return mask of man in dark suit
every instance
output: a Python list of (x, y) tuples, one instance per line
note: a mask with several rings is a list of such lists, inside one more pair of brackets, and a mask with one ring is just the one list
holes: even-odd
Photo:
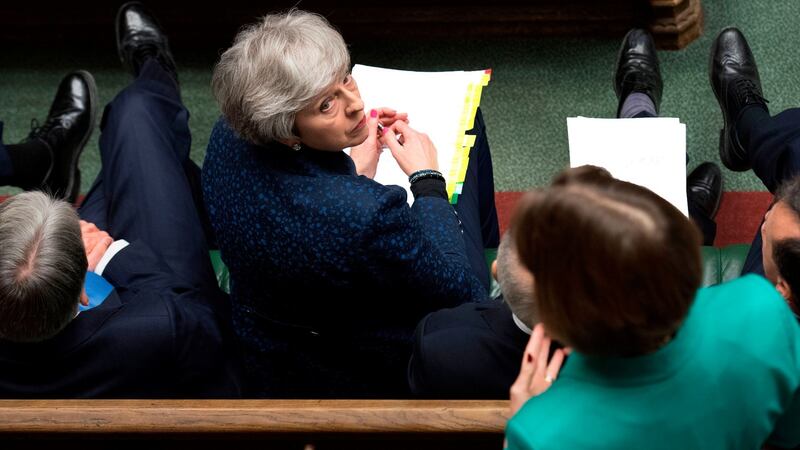
[(456, 398), (508, 398), (509, 388), (518, 374), (522, 356), (533, 326), (537, 323), (533, 292), (533, 277), (518, 261), (512, 238), (507, 233), (500, 242), (496, 259), (492, 265), (492, 274), (499, 284), (501, 295), (488, 303), (469, 303), (431, 313), (420, 322), (415, 333), (414, 345), (408, 376), (411, 389), (415, 395), (427, 397)]
[[(0, 205), (0, 371), (0, 397), (114, 397), (119, 398), (210, 397), (234, 397), (240, 394), (235, 352), (227, 338), (225, 303), (215, 283), (195, 191), (198, 169), (188, 158), (190, 139), (187, 111), (181, 102), (175, 67), (165, 37), (153, 17), (137, 3), (123, 5), (117, 19), (117, 42), (121, 59), (137, 79), (107, 106), (101, 124), (100, 150), (103, 168), (77, 214), (68, 204), (35, 191), (17, 195)], [(46, 122), (19, 146), (0, 146), (0, 181), (30, 188), (41, 188), (70, 199), (79, 183), (77, 159), (91, 132), (96, 94), (93, 78), (84, 71), (69, 74), (61, 84)], [(78, 313), (78, 305), (89, 303), (82, 291), (85, 275), (96, 280), (99, 273), (113, 288), (100, 305)]]

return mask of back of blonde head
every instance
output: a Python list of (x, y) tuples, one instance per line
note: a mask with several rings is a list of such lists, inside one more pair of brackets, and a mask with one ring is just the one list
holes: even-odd
[(285, 13), (268, 15), (259, 22), (246, 27), (236, 36), (233, 46), (224, 52), (215, 68), (212, 81), (212, 90), (224, 116), (230, 126), (245, 139), (260, 144), (296, 138), (293, 128), (296, 113), (306, 107), (331, 84), (344, 78), (350, 67), (350, 57), (343, 39), (324, 17), (316, 14), (294, 9)]

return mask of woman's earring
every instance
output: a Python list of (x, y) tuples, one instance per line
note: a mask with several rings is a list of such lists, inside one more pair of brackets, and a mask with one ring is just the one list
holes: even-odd
[(295, 151), (300, 151), (302, 149), (302, 145), (300, 143), (296, 143), (292, 145), (292, 149)]

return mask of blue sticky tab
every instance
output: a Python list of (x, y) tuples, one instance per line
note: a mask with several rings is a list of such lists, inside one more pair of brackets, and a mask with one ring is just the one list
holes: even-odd
[(113, 286), (106, 280), (103, 277), (92, 272), (87, 272), (85, 282), (85, 289), (89, 302), (88, 306), (79, 305), (80, 311), (85, 311), (93, 308), (103, 303), (113, 290)]

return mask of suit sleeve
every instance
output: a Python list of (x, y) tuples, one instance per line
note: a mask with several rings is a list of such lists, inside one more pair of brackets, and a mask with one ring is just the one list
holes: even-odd
[(188, 283), (182, 283), (162, 258), (153, 252), (142, 240), (132, 242), (113, 257), (103, 272), (103, 277), (111, 283), (116, 289), (137, 291), (142, 289), (151, 290), (157, 290), (172, 289), (184, 284), (188, 288)]
[(467, 259), (458, 219), (451, 205), (444, 199), (425, 197), (418, 199), (411, 209), (407, 205), (404, 191), (398, 188), (387, 190), (378, 200), (378, 204), (367, 226), (362, 246), (362, 264), (373, 279), (385, 287), (418, 294), (410, 298), (410, 302), (421, 301), (429, 304), (420, 305), (425, 311), (457, 305), (469, 301), (480, 301), (488, 296), (479, 280), (472, 272)]

